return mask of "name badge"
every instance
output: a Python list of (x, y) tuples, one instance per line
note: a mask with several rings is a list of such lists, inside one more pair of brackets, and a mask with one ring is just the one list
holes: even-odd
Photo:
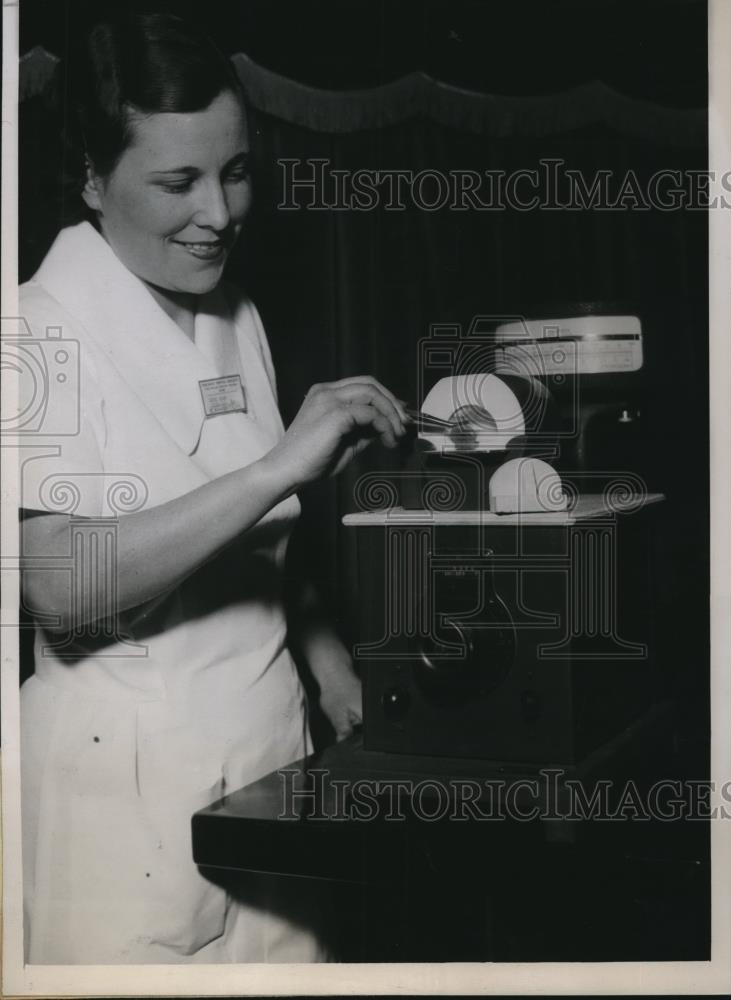
[(240, 375), (236, 374), (199, 381), (203, 404), (206, 417), (233, 412), (247, 412), (246, 398)]

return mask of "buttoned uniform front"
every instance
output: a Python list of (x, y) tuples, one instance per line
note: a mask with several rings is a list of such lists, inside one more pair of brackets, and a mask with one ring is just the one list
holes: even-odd
[[(121, 615), (117, 628), (87, 627), (62, 646), (40, 627), (36, 631), (35, 672), (21, 690), (23, 837), (27, 960), (34, 964), (206, 961), (311, 961), (323, 957), (314, 932), (268, 906), (236, 900), (198, 871), (191, 858), (190, 817), (197, 808), (310, 752), (303, 691), (287, 646), (281, 580), (287, 541), (300, 508), (294, 496), (277, 505), (250, 530), (181, 583), (157, 599)], [(29, 510), (60, 510), (84, 518), (115, 518), (124, 510), (156, 507), (259, 459), (283, 436), (268, 345), (253, 304), (221, 287), (199, 299), (193, 343), (170, 319), (141, 280), (125, 268), (97, 230), (87, 222), (62, 230), (33, 279), (21, 287), (21, 308), (35, 338), (48, 338), (50, 328), (60, 328), (69, 352), (79, 358), (79, 391), (47, 410), (77, 430), (61, 436), (45, 425), (24, 453), (21, 475), (22, 505)], [(200, 381), (241, 374), (247, 410), (206, 417)], [(78, 521), (73, 525), (88, 560), (94, 531), (108, 535), (115, 521)]]

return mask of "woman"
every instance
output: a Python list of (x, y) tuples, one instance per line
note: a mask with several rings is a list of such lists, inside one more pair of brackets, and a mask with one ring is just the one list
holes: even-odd
[[(146, 14), (96, 26), (89, 38), (78, 119), (86, 154), (83, 200), (93, 219), (62, 230), (34, 278), (21, 289), (22, 313), (38, 338), (60, 328), (65, 345), (55, 359), (79, 355), (79, 395), (70, 380), (54, 383), (40, 443), (51, 445), (23, 466), (25, 601), (37, 619), (35, 673), (21, 689), (24, 874), (29, 963), (78, 963), (313, 960), (322, 957), (314, 934), (263, 904), (234, 899), (195, 868), (191, 857), (190, 816), (198, 808), (309, 751), (303, 692), (290, 656), (280, 583), (287, 540), (298, 513), (296, 491), (309, 482), (336, 473), (374, 437), (393, 447), (408, 419), (400, 403), (372, 378), (353, 378), (312, 388), (286, 434), (279, 418), (267, 341), (252, 303), (220, 282), (225, 261), (244, 223), (250, 199), (246, 118), (239, 84), (226, 58), (177, 18)], [(311, 617), (300, 638), (336, 731), (341, 737), (360, 716), (359, 684), (347, 652), (319, 615)], [(118, 516), (120, 487), (130, 512)], [(80, 555), (69, 575), (69, 553)]]

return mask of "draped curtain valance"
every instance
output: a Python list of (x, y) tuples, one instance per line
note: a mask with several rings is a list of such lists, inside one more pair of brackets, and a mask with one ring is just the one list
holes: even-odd
[[(462, 131), (494, 137), (537, 137), (570, 131), (601, 123), (616, 131), (663, 145), (706, 145), (707, 110), (673, 108), (623, 95), (597, 79), (562, 92), (532, 97), (494, 95), (467, 90), (436, 80), (421, 72), (411, 73), (389, 83), (368, 89), (339, 91), (316, 88), (303, 84), (260, 66), (242, 52), (231, 56), (254, 108), (289, 123), (318, 132), (343, 134), (395, 125), (420, 116)], [(53, 86), (60, 60), (38, 45), (20, 59), (20, 100), (44, 93)]]

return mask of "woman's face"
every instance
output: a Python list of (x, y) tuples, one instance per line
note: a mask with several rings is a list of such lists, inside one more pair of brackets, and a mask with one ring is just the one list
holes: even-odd
[(181, 293), (203, 294), (215, 287), (221, 276), (225, 260), (241, 228), (251, 197), (248, 167), (249, 149), (245, 112), (236, 96), (227, 90), (216, 97), (206, 109), (189, 113), (158, 113), (147, 116), (135, 115), (132, 122), (133, 139), (108, 177), (101, 179), (92, 175), (83, 195), (88, 205), (97, 212), (102, 233), (122, 262), (142, 280), (160, 289)]

